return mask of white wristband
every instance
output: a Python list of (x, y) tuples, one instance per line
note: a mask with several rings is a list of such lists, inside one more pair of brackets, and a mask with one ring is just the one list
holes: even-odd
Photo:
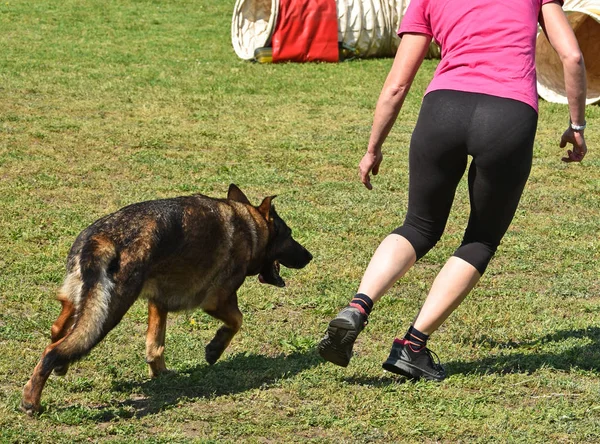
[(573, 131), (583, 131), (586, 127), (586, 122), (584, 121), (583, 125), (575, 125), (574, 123), (570, 122), (570, 126)]

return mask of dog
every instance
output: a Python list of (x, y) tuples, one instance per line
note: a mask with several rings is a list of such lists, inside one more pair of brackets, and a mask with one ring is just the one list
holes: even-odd
[(132, 204), (98, 220), (79, 234), (71, 248), (67, 258), (67, 275), (57, 297), (62, 305), (62, 311), (51, 328), (51, 343), (44, 351), (23, 391), (21, 407), (29, 416), (40, 411), (41, 392), (51, 372), (64, 376), (69, 364), (83, 357), (113, 329), (136, 300), (141, 297), (148, 301), (148, 327), (146, 335), (146, 358), (151, 378), (167, 371), (164, 358), (165, 331), (168, 312), (187, 310), (199, 307), (223, 323), (205, 349), (205, 360), (212, 365), (217, 361), (242, 325), (242, 314), (238, 307), (236, 292), (247, 276), (258, 275), (261, 282), (280, 287), (286, 286), (279, 273), (279, 264), (295, 269), (304, 268), (312, 259), (311, 253), (293, 238), (291, 230), (276, 212), (272, 202), (274, 196), (266, 197), (259, 206), (253, 206), (243, 192), (231, 183), (226, 199), (212, 198), (199, 194)]

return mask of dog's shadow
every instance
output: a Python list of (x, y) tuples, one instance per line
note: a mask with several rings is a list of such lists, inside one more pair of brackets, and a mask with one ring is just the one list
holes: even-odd
[(204, 362), (187, 368), (180, 368), (176, 371), (171, 371), (154, 379), (147, 380), (141, 383), (117, 379), (113, 380), (113, 390), (119, 392), (134, 393), (138, 394), (123, 402), (111, 409), (113, 413), (103, 412), (101, 420), (107, 420), (106, 416), (139, 417), (157, 413), (184, 400), (215, 397), (240, 393), (257, 388), (268, 387), (283, 379), (292, 377), (321, 363), (314, 349), (272, 357), (255, 354), (240, 353), (226, 358), (210, 366)]

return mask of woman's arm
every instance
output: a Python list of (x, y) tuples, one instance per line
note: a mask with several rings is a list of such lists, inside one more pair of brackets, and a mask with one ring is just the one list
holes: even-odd
[(387, 77), (379, 97), (375, 110), (372, 128), (367, 151), (360, 163), (359, 168), (361, 181), (368, 189), (372, 189), (369, 174), (377, 175), (383, 157), (381, 152), (381, 148), (396, 119), (417, 72), (428, 50), (431, 40), (430, 35), (406, 33), (402, 38), (391, 69)]
[(587, 91), (587, 81), (584, 60), (576, 38), (566, 16), (558, 2), (543, 4), (540, 15), (539, 22), (548, 40), (559, 56), (563, 66), (566, 93), (568, 102), (571, 123), (562, 136), (560, 146), (565, 147), (567, 143), (573, 144), (573, 151), (568, 150), (568, 156), (562, 159), (568, 162), (582, 160), (587, 151), (583, 130), (574, 130), (572, 126), (579, 127), (585, 126), (585, 103)]

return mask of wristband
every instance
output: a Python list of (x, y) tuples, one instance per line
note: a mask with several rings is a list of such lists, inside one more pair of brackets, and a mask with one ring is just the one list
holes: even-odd
[(575, 125), (574, 123), (570, 122), (570, 128), (574, 131), (583, 131), (586, 127), (586, 122), (584, 121), (583, 125)]

